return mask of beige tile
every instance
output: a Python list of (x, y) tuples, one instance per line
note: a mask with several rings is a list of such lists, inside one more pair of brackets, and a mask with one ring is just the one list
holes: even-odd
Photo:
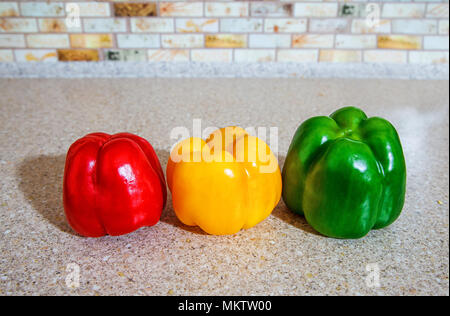
[(306, 34), (302, 35), (296, 35), (293, 37), (292, 46), (294, 48), (332, 48), (334, 44), (334, 37), (333, 35), (323, 34)]
[(249, 34), (249, 47), (252, 48), (287, 48), (291, 46), (291, 35), (285, 34)]
[(81, 23), (79, 27), (68, 27), (65, 19), (59, 18), (45, 18), (43, 19), (39, 19), (38, 23), (40, 31), (44, 33), (60, 33), (77, 32), (81, 32), (82, 28), (81, 27)]
[(319, 51), (314, 49), (282, 49), (278, 51), (277, 57), (277, 61), (282, 62), (291, 62), (310, 63), (314, 63), (318, 62)]
[(160, 35), (156, 34), (118, 34), (117, 39), (118, 47), (121, 48), (160, 48)]
[(349, 35), (339, 34), (336, 35), (335, 46), (336, 48), (353, 49), (371, 49), (371, 48), (375, 49), (377, 46), (377, 39), (376, 35)]
[(337, 17), (338, 11), (338, 3), (296, 3), (294, 9), (294, 16), (299, 17)]
[(263, 19), (251, 19), (241, 18), (231, 19), (221, 18), (220, 21), (220, 31), (223, 32), (238, 33), (259, 32), (263, 32)]
[(274, 49), (236, 49), (234, 52), (234, 60), (237, 62), (274, 62), (276, 58), (276, 50)]
[(0, 49), (0, 62), (14, 62), (14, 56), (12, 50), (10, 50)]
[(429, 4), (427, 8), (427, 10), (426, 17), (431, 18), (449, 18), (449, 4), (447, 3), (436, 3), (434, 4)]
[(35, 19), (21, 18), (0, 18), (0, 32), (5, 33), (33, 33), (38, 31), (37, 23)]
[(422, 45), (421, 44), (421, 37), (416, 36), (390, 35), (384, 35), (378, 37), (378, 48), (391, 49), (401, 49), (412, 50), (421, 49)]
[(0, 2), (0, 17), (18, 17), (19, 15), (19, 8), (16, 2)]
[(264, 28), (266, 33), (303, 33), (307, 31), (307, 19), (266, 19)]
[(203, 16), (203, 2), (173, 2), (175, 3), (167, 2), (162, 2), (159, 6), (159, 11), (161, 16), (187, 17), (199, 17)]
[(202, 32), (207, 33), (215, 33), (219, 31), (219, 19), (197, 18), (199, 19), (176, 19), (176, 31), (180, 33), (198, 33)]
[(368, 50), (364, 52), (364, 62), (371, 63), (384, 63), (399, 64), (403, 64), (407, 63), (408, 59), (408, 55), (406, 51), (390, 50)]
[[(109, 3), (101, 3), (92, 1), (91, 3), (85, 2), (80, 2), (76, 3), (77, 6), (81, 17), (107, 17), (111, 16), (111, 12), (110, 5)], [(68, 8), (66, 5), (66, 9), (68, 12)]]
[(412, 51), (411, 50), (409, 59), (411, 64), (449, 64), (449, 52), (436, 52), (416, 51)]
[(23, 34), (0, 34), (0, 48), (18, 48), (25, 47), (25, 38)]
[(356, 19), (358, 20), (353, 20), (352, 25), (352, 33), (369, 34), (375, 33), (382, 34), (387, 33), (391, 33), (391, 22), (390, 20), (382, 19), (377, 22), (379, 23), (369, 23), (364, 19)]
[(209, 48), (245, 48), (247, 45), (247, 38), (245, 35), (229, 34), (220, 34), (216, 35), (206, 35), (205, 40), (205, 46)]
[(26, 17), (30, 16), (37, 17), (60, 17), (65, 16), (65, 8), (64, 3), (60, 2), (53, 3), (51, 2), (47, 2), (41, 1), (43, 2), (30, 2), (20, 3), (20, 11), (22, 16)]
[(392, 21), (392, 32), (395, 34), (409, 34), (413, 35), (426, 34), (437, 34), (437, 21), (433, 20), (409, 19), (396, 19)]
[(439, 34), (444, 35), (448, 35), (449, 33), (449, 20), (441, 20), (439, 23)]
[(426, 5), (417, 3), (386, 3), (383, 5), (382, 16), (384, 18), (419, 18), (425, 16)]
[(118, 18), (95, 18), (93, 19), (84, 19), (83, 23), (84, 25), (84, 31), (88, 33), (107, 33), (112, 32), (116, 33), (127, 32), (127, 20)]
[(231, 49), (194, 49), (191, 53), (191, 59), (192, 61), (203, 62), (231, 62), (233, 54)]
[(351, 50), (321, 50), (319, 56), (319, 60), (320, 62), (343, 63), (357, 63), (362, 61), (362, 53), (361, 51)]
[(113, 40), (112, 35), (108, 34), (74, 34), (70, 36), (72, 48), (113, 48)]
[(27, 38), (28, 46), (31, 48), (69, 48), (70, 44), (68, 35), (64, 34), (34, 34), (32, 35), (28, 35)]
[(174, 32), (174, 20), (170, 18), (131, 18), (131, 28), (132, 32), (139, 33), (170, 33)]
[(152, 49), (148, 51), (148, 57), (149, 61), (154, 62), (164, 61), (169, 62), (188, 62), (190, 59), (190, 52), (189, 50), (179, 49)]
[(251, 2), (251, 16), (256, 17), (293, 17), (293, 5), (289, 3), (268, 2), (260, 1)]
[(336, 19), (310, 19), (309, 24), (309, 32), (316, 33), (342, 33), (348, 30), (349, 23), (349, 19), (338, 18), (340, 19), (334, 18)]
[(38, 49), (34, 50), (15, 50), (15, 54), (17, 62), (30, 62), (34, 61), (41, 62), (54, 62), (58, 61), (57, 51), (52, 49), (48, 50), (46, 49), (42, 49), (36, 50)]
[(203, 47), (203, 35), (191, 34), (177, 34), (173, 35), (162, 35), (162, 47), (165, 48), (199, 48)]
[(248, 2), (217, 2), (211, 3), (205, 2), (205, 16), (210, 17), (244, 17), (249, 15), (248, 6)]

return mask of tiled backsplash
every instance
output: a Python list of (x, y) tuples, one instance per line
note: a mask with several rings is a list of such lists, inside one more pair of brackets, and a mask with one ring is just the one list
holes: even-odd
[(388, 63), (449, 63), (449, 0), (388, 0), (372, 2), (361, 0), (348, 1), (328, 0), (239, 1), (235, 0), (209, 1), (139, 1), (123, 0), (101, 1), (43, 1), (6, 1), (0, 0), (0, 62), (53, 61), (149, 61), (262, 62), (270, 61), (287, 62), (347, 62)]

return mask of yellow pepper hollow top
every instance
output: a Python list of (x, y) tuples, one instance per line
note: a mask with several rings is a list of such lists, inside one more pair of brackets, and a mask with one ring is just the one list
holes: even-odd
[(167, 177), (169, 188), (172, 192), (173, 206), (176, 214), (180, 221), (189, 226), (198, 226), (209, 234), (220, 235), (233, 234), (243, 229), (251, 228), (268, 217), (280, 200), (282, 187), (281, 180), (281, 175), (277, 160), (267, 144), (259, 138), (250, 135), (243, 129), (239, 127), (228, 127), (217, 130), (210, 135), (206, 141), (199, 138), (189, 138), (177, 144), (171, 154), (167, 168)]

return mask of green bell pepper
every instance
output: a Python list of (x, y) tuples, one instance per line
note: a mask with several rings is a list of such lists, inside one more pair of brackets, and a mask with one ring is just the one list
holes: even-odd
[(291, 143), (282, 172), (283, 184), (283, 199), (289, 209), (305, 217), (308, 223), (316, 230), (326, 236), (337, 238), (349, 238), (354, 239), (363, 237), (372, 229), (378, 229), (388, 226), (399, 217), (405, 200), (406, 182), (406, 165), (400, 140), (394, 127), (386, 120), (376, 117), (368, 118), (362, 110), (352, 107), (346, 107), (335, 112), (329, 117), (324, 116), (311, 118), (303, 123), (296, 132)]

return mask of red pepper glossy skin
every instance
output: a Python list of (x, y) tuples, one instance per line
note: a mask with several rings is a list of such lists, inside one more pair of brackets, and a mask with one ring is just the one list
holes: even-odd
[(166, 202), (167, 195), (165, 178), (160, 163), (154, 150), (148, 141), (138, 136), (126, 133), (111, 135), (100, 133), (94, 133), (77, 140), (69, 149), (66, 159), (63, 194), (65, 212), (69, 223), (73, 229), (81, 235), (88, 237), (100, 237), (106, 235), (118, 236), (132, 232), (144, 226), (153, 226), (158, 222)]

